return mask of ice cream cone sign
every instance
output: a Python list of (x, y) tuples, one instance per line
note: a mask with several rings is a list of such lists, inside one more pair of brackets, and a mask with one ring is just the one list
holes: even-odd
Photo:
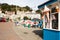
[[(47, 27), (45, 28), (50, 28), (50, 16), (49, 18), (50, 12), (49, 14), (50, 10), (45, 4), (45, 6), (43, 12), (43, 16), (44, 24), (43, 22), (44, 26), (44, 28)], [(45, 24), (46, 23), (48, 24)]]
[(43, 12), (47, 12), (51, 10), (45, 5)]
[(43, 12), (43, 15), (44, 13), (47, 17), (48, 22), (49, 20), (49, 15), (50, 9), (45, 5)]

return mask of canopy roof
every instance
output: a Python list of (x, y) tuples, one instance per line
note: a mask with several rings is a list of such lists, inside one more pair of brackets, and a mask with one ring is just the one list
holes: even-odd
[(57, 0), (50, 0), (38, 6), (39, 9), (44, 7), (46, 4), (47, 6), (53, 3), (59, 1)]

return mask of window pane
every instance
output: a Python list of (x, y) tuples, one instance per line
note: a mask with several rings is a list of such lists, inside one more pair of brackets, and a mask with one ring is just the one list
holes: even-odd
[(53, 15), (52, 13), (52, 28), (54, 29), (58, 29), (58, 13), (54, 13)]

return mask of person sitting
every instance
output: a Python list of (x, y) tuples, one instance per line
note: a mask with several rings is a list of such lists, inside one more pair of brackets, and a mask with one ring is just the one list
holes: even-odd
[(38, 26), (37, 24), (38, 27), (42, 28), (43, 20), (40, 20)]

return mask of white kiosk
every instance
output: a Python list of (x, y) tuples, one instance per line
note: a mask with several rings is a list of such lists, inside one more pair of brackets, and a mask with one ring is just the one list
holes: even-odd
[[(43, 36), (43, 40), (60, 40), (60, 11), (58, 6), (55, 7), (55, 9), (56, 9), (54, 13), (51, 13), (51, 9), (49, 9), (46, 5), (43, 11), (44, 16), (43, 21), (43, 29), (44, 35)], [(53, 11), (54, 11), (54, 10), (53, 9)]]

